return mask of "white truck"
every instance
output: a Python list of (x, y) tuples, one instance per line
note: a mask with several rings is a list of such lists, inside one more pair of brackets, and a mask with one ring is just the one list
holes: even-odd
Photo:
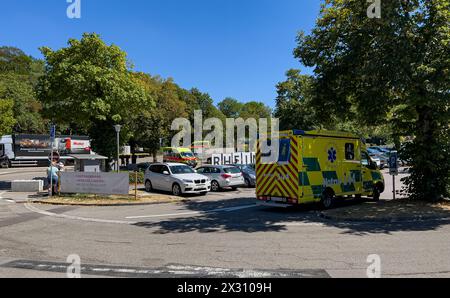
[(83, 136), (62, 136), (56, 137), (52, 149), (50, 135), (7, 135), (0, 138), (0, 168), (5, 168), (19, 166), (32, 166), (47, 165), (52, 151), (58, 153), (62, 162), (72, 161), (72, 158), (68, 155), (75, 154), (91, 154), (91, 143), (89, 137)]

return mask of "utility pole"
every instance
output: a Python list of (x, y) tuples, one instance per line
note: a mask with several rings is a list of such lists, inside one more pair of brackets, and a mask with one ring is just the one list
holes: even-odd
[(117, 138), (117, 167), (116, 169), (118, 174), (120, 171), (119, 163), (120, 157), (120, 133), (122, 126), (120, 125), (115, 125), (114, 127), (116, 132)]
[(50, 174), (50, 187), (49, 196), (52, 197), (53, 193), (53, 173), (52, 175), (53, 167), (53, 157), (54, 159), (53, 149), (56, 136), (56, 126), (52, 124), (50, 128), (50, 135), (51, 143), (50, 147), (51, 151), (50, 158), (50, 171), (49, 176)]

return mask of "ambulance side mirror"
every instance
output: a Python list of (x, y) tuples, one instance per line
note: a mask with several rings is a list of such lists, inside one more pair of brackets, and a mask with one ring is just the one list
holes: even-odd
[(370, 164), (370, 167), (369, 168), (373, 170), (377, 170), (378, 168), (377, 164), (375, 164), (377, 163), (372, 161)]

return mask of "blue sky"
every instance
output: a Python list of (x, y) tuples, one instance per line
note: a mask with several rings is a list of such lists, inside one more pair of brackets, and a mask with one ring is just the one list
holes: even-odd
[(275, 84), (284, 79), (284, 74), (287, 69), (301, 67), (299, 62), (293, 58), (292, 52), (295, 46), (296, 33), (300, 30), (309, 31), (313, 27), (320, 8), (320, 0), (117, 0), (81, 0), (82, 19), (70, 19), (66, 17), (67, 0), (2, 0), (0, 8), (0, 45), (7, 45), (19, 47), (32, 56), (42, 58), (37, 47), (46, 46), (56, 49), (66, 46), (68, 38), (80, 38), (83, 32), (96, 32), (108, 43), (114, 43), (126, 51), (136, 70), (172, 78), (181, 86), (185, 88), (196, 87), (212, 96), (216, 103), (229, 96), (242, 101), (259, 100), (273, 107), (276, 94)]

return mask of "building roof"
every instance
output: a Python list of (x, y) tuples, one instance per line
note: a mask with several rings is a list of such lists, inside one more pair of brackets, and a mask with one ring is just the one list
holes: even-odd
[(76, 155), (68, 155), (71, 157), (75, 159), (76, 160), (107, 160), (108, 158), (104, 156), (93, 154), (78, 154)]

